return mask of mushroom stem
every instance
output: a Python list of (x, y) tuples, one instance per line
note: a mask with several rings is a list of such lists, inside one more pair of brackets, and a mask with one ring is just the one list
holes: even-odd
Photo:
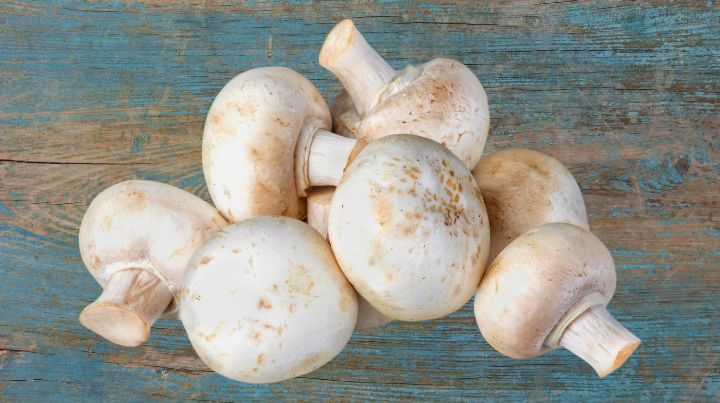
[(311, 146), (308, 161), (308, 177), (310, 186), (335, 186), (338, 184), (358, 142), (357, 140), (344, 137), (323, 129), (320, 129), (316, 134)]
[(326, 38), (319, 56), (319, 64), (337, 76), (351, 97), (361, 117), (372, 109), (381, 93), (397, 74), (394, 70), (366, 41), (350, 19), (346, 19), (336, 25)]
[(330, 205), (336, 187), (320, 187), (322, 188), (313, 189), (309, 194), (307, 198), (307, 222), (312, 227), (326, 239), (328, 238), (328, 221)]
[(305, 122), (298, 139), (295, 151), (295, 163), (296, 187), (299, 196), (307, 196), (306, 190), (311, 187), (318, 186), (337, 186), (343, 174), (346, 167), (354, 157), (364, 146), (364, 142), (341, 136), (325, 129), (324, 124), (319, 119), (309, 118)]
[(560, 340), (561, 345), (590, 364), (601, 378), (611, 373), (622, 365), (632, 354), (639, 345), (641, 340), (613, 318), (602, 305), (595, 305), (584, 312), (568, 325)]
[(126, 269), (113, 274), (103, 292), (97, 300), (82, 310), (79, 320), (81, 324), (89, 329), (114, 343), (128, 347), (135, 347), (145, 342), (149, 336), (151, 326), (154, 322), (166, 309), (172, 300), (172, 294), (169, 288), (155, 275), (149, 271), (138, 269)]

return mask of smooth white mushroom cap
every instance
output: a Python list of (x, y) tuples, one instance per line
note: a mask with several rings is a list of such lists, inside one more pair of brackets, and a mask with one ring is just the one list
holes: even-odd
[(154, 274), (163, 281), (176, 297), (183, 280), (187, 263), (194, 252), (209, 236), (225, 226), (227, 222), (210, 204), (188, 192), (166, 184), (142, 180), (129, 180), (114, 185), (106, 189), (93, 199), (84, 216), (79, 231), (79, 246), (83, 262), (97, 282), (104, 288), (113, 274), (126, 269), (144, 269)]
[(300, 219), (305, 213), (304, 200), (298, 197), (295, 181), (294, 154), (297, 140), (306, 118), (316, 119), (329, 130), (331, 122), (328, 107), (318, 91), (306, 78), (292, 70), (280, 67), (265, 67), (250, 70), (238, 75), (225, 86), (215, 99), (208, 113), (203, 136), (203, 169), (210, 193), (215, 204), (224, 216), (234, 223), (256, 215), (284, 215)]
[(491, 240), (489, 263), (516, 237), (537, 226), (548, 223), (562, 222), (576, 225), (585, 229), (589, 229), (585, 206), (579, 186), (570, 172), (556, 159), (536, 151), (524, 149), (508, 149), (483, 157), (473, 171), (475, 177), (483, 195), (490, 222)]
[(470, 171), (448, 150), (434, 141), (413, 135), (391, 135), (368, 144), (358, 155), (348, 168), (332, 199), (328, 232), (336, 258), (347, 278), (364, 298), (384, 315), (397, 320), (422, 320), (442, 317), (462, 307), (469, 299), (480, 281), (488, 254), (489, 232), (487, 216), (480, 192)]
[(488, 343), (501, 353), (514, 358), (528, 358), (537, 356), (558, 346), (558, 340), (567, 325), (590, 307), (595, 305), (606, 306), (614, 294), (616, 283), (616, 275), (612, 257), (603, 243), (589, 231), (571, 224), (553, 223), (537, 227), (519, 236), (502, 251), (489, 267), (477, 291), (474, 308), (477, 322), (481, 332)]
[(287, 217), (265, 217), (250, 218), (220, 232), (199, 249), (190, 263), (180, 304), (180, 316), (192, 344), (199, 356), (211, 369), (228, 378), (249, 383), (265, 383), (281, 381), (308, 373), (327, 363), (341, 351), (351, 336), (357, 317), (357, 296), (338, 267), (328, 243), (307, 224)]

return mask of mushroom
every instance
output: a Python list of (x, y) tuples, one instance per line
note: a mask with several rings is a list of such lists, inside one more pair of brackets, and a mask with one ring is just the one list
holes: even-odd
[(562, 346), (589, 363), (601, 378), (621, 366), (639, 345), (640, 340), (613, 318), (605, 308), (615, 292), (616, 276), (612, 257), (603, 243), (588, 230), (566, 223), (550, 223), (532, 229), (519, 236), (500, 252), (488, 269), (477, 291), (474, 309), (479, 329), (489, 344), (502, 354), (515, 358), (531, 358)]
[(370, 143), (359, 153), (347, 169), (332, 198), (328, 222), (329, 238), (338, 263), (352, 285), (370, 304), (384, 315), (393, 319), (413, 321), (442, 317), (462, 307), (472, 295), (482, 276), (489, 249), (489, 232), (487, 215), (480, 192), (471, 173), (454, 154), (437, 142), (419, 136), (400, 134), (381, 138)]
[(233, 223), (258, 215), (283, 215), (296, 218), (304, 217), (306, 190), (312, 186), (333, 185), (338, 181), (349, 159), (362, 147), (362, 143), (330, 132), (330, 115), (327, 105), (313, 84), (295, 71), (280, 67), (265, 67), (250, 70), (238, 75), (224, 87), (213, 102), (206, 120), (203, 139), (203, 169), (212, 199), (223, 215)]
[[(308, 224), (321, 234), (327, 240), (327, 232), (328, 218), (331, 202), (335, 189), (334, 187), (321, 187), (310, 190), (307, 199), (307, 214)], [(355, 329), (360, 330), (372, 329), (388, 323), (391, 319), (382, 314), (370, 304), (360, 295), (358, 298), (358, 317)]]
[(544, 223), (563, 222), (589, 229), (584, 202), (579, 186), (570, 172), (556, 159), (536, 151), (521, 149), (509, 149), (483, 157), (473, 171), (475, 178), (484, 198), (490, 222), (491, 240), (489, 263), (514, 239), (521, 234)]
[(79, 232), (79, 247), (84, 264), (103, 289), (101, 296), (81, 312), (79, 319), (82, 325), (114, 343), (130, 347), (139, 345), (147, 340), (152, 324), (163, 313), (171, 315), (177, 310), (173, 299), (182, 281), (187, 263), (195, 249), (212, 234), (227, 224), (221, 215), (209, 204), (188, 192), (162, 183), (140, 180), (130, 180), (108, 187), (92, 201), (83, 218)]
[(457, 155), (466, 166), (472, 169), (480, 159), (489, 130), (489, 111), (486, 93), (476, 76), (463, 64), (453, 60), (441, 58), (434, 59), (418, 67), (409, 66), (400, 71), (395, 71), (375, 50), (370, 47), (351, 20), (342, 20), (328, 35), (322, 47), (319, 57), (319, 63), (338, 77), (352, 99), (355, 111), (342, 98), (338, 107), (339, 115), (333, 115), (333, 119), (339, 119), (339, 127), (347, 127), (357, 138), (368, 142), (390, 134), (412, 134), (429, 138), (441, 143)]
[(247, 383), (263, 383), (276, 382), (306, 374), (320, 367), (337, 355), (350, 339), (357, 316), (357, 300), (355, 292), (340, 271), (327, 242), (307, 224), (287, 217), (264, 216), (252, 218), (227, 227), (213, 237), (197, 250), (190, 262), (179, 304), (179, 314), (192, 344), (199, 357), (213, 370), (226, 377)]

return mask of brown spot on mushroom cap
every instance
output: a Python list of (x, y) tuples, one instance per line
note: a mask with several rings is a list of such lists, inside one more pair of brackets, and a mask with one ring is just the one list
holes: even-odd
[(305, 295), (309, 295), (315, 285), (310, 272), (307, 268), (302, 265), (296, 265), (291, 270), (285, 282), (286, 287), (291, 291)]
[(263, 352), (256, 357), (256, 361), (257, 365), (262, 365), (265, 359), (265, 355)]
[(261, 343), (263, 339), (262, 333), (258, 331), (254, 330), (251, 333), (250, 337), (253, 342), (257, 345)]
[(258, 107), (256, 103), (250, 99), (245, 98), (243, 103), (236, 103), (233, 105), (235, 110), (240, 114), (244, 116), (254, 116), (258, 109)]
[(131, 188), (131, 190), (127, 192), (119, 194), (122, 199), (120, 206), (131, 211), (135, 211), (143, 209), (145, 207), (146, 197), (145, 193), (142, 189), (136, 188)]
[(279, 117), (277, 117), (274, 122), (283, 127), (289, 127), (290, 125), (290, 123), (286, 121)]
[(199, 265), (203, 265), (207, 264), (214, 259), (214, 257), (210, 255), (209, 255), (202, 257), (199, 263), (201, 264)]
[(264, 298), (260, 298), (258, 302), (258, 308), (261, 310), (267, 310), (272, 308), (272, 305), (266, 298), (262, 297)]
[(206, 334), (202, 332), (198, 332), (197, 334), (204, 339), (209, 342), (213, 341), (218, 335), (218, 332), (214, 332), (210, 334)]
[(394, 211), (394, 207), (388, 197), (381, 193), (371, 195), (372, 202), (376, 223), (382, 227), (388, 225), (392, 219)]
[(100, 269), (99, 268), (103, 265), (99, 256), (95, 254), (94, 254), (90, 256), (91, 267), (90, 268), (94, 270)]

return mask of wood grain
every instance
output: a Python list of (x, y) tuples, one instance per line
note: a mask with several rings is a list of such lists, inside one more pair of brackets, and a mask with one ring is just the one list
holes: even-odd
[[(720, 399), (720, 73), (720, 7), (714, 2), (445, 2), (324, 2), (315, 4), (219, 1), (62, 1), (38, 2), (10, 0), (0, 5), (0, 400), (147, 400), (151, 398), (202, 400), (285, 399), (290, 400), (604, 400), (679, 400), (716, 401)], [(609, 310), (644, 342), (623, 369), (600, 381), (589, 367), (564, 350), (531, 360), (512, 360), (492, 351), (476, 329), (470, 304), (448, 318), (422, 323), (396, 323), (379, 330), (356, 334), (344, 352), (322, 369), (286, 383), (256, 386), (232, 382), (210, 372), (194, 354), (178, 322), (160, 320), (148, 344), (134, 350), (113, 346), (78, 325), (77, 315), (100, 291), (81, 263), (77, 246), (77, 229), (87, 204), (104, 188), (122, 179), (147, 178), (174, 184), (209, 200), (201, 170), (200, 149), (203, 120), (214, 96), (232, 76), (252, 67), (275, 65), (293, 67), (314, 82), (329, 100), (339, 92), (340, 84), (315, 61), (325, 35), (337, 21), (351, 16), (371, 44), (396, 68), (444, 55), (470, 65), (488, 91), (492, 121), (488, 152), (511, 147), (533, 148), (557, 157), (576, 175), (585, 196), (592, 230), (611, 248), (618, 270), (618, 289)]]

